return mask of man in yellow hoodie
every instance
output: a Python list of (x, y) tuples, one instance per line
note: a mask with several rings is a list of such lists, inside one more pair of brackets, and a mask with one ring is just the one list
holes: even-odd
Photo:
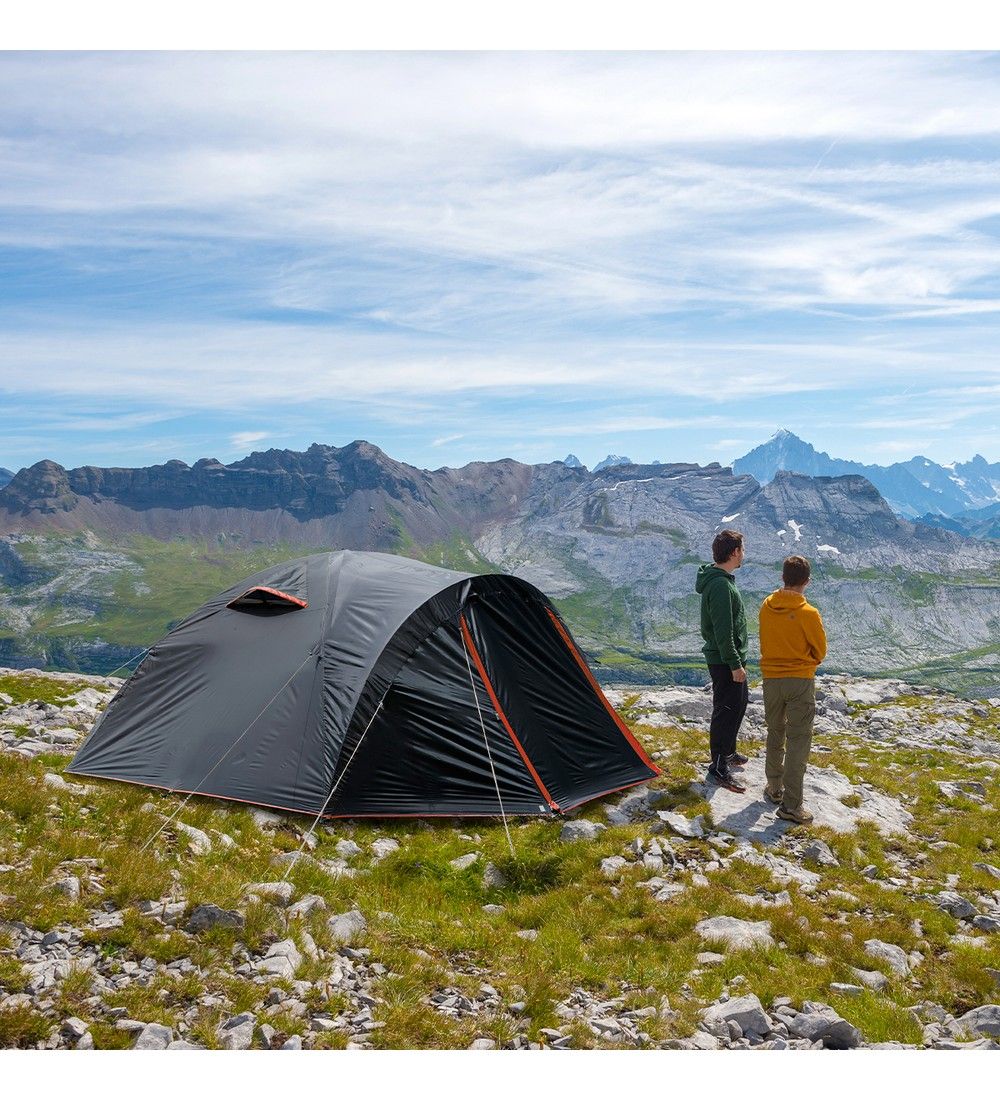
[(765, 798), (779, 806), (776, 812), (779, 818), (799, 824), (808, 824), (814, 817), (803, 804), (803, 782), (811, 745), (815, 707), (815, 670), (827, 654), (827, 640), (819, 611), (806, 601), (803, 593), (810, 580), (810, 564), (804, 557), (793, 555), (784, 560), (782, 572), (783, 587), (765, 598), (759, 613), (759, 632), (767, 740), (765, 770), (766, 777)]

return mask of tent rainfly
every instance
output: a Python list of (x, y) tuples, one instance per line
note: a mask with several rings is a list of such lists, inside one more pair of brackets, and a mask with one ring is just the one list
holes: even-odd
[(152, 648), (103, 714), (71, 763), (70, 772), (327, 817), (556, 814), (659, 775), (659, 770), (606, 699), (557, 611), (539, 590), (513, 575), (470, 575), (387, 554), (340, 551), (291, 560), (263, 571), (205, 603)]

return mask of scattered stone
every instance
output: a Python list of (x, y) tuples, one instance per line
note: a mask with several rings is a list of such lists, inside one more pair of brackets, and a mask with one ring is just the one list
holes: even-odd
[(774, 945), (770, 921), (751, 922), (728, 916), (718, 916), (699, 921), (694, 930), (707, 942), (720, 942), (726, 945), (727, 950), (741, 950), (759, 947), (766, 948)]
[(879, 992), (883, 991), (889, 985), (889, 980), (884, 974), (879, 971), (872, 971), (851, 967), (852, 974), (865, 986)]
[[(701, 1014), (706, 1025), (714, 1025), (717, 1020), (727, 1025), (732, 1022), (739, 1026), (741, 1035), (751, 1031), (761, 1036), (771, 1030), (770, 1022), (758, 997), (752, 994), (731, 999), (725, 1003), (712, 1005)], [(710, 1026), (709, 1029), (712, 1034), (719, 1034)]]
[(335, 941), (342, 944), (352, 944), (367, 931), (367, 922), (360, 910), (354, 909), (331, 917), (327, 922), (330, 933)]
[(978, 929), (992, 934), (1000, 931), (1000, 919), (989, 915), (979, 914), (974, 917), (971, 922), (974, 927)]
[(338, 854), (341, 858), (348, 860), (361, 854), (362, 848), (354, 841), (346, 838), (338, 841), (335, 847)]
[(681, 814), (668, 811), (658, 811), (657, 815), (675, 834), (686, 838), (697, 839), (705, 837), (704, 818), (700, 815), (690, 819)]
[(539, 933), (537, 929), (523, 929), (517, 931), (516, 934), (519, 938), (529, 941), (537, 940)]
[(288, 906), (294, 893), (293, 884), (287, 881), (279, 881), (275, 882), (249, 883), (243, 890), (244, 896), (252, 894), (281, 906)]
[(208, 854), (212, 849), (212, 842), (208, 835), (203, 831), (179, 821), (175, 821), (172, 826), (189, 838), (189, 848), (195, 855)]
[(68, 897), (72, 901), (78, 901), (81, 894), (81, 883), (79, 877), (71, 875), (57, 881), (54, 885), (54, 889)]
[(290, 980), (294, 978), (295, 972), (302, 962), (303, 957), (293, 940), (287, 939), (271, 945), (264, 958), (257, 963), (258, 972), (273, 975)]
[(223, 909), (213, 904), (199, 904), (193, 911), (186, 925), (186, 931), (196, 933), (215, 927), (223, 927), (241, 930), (245, 927), (245, 917), (239, 911)]
[(82, 1038), (89, 1031), (90, 1025), (77, 1017), (68, 1017), (62, 1021), (60, 1029), (61, 1033), (68, 1039), (75, 1042)]
[(250, 808), (250, 815), (256, 826), (260, 829), (265, 831), (269, 831), (284, 824), (285, 820), (282, 816), (266, 810), (258, 808)]
[(612, 856), (602, 860), (600, 864), (600, 868), (603, 875), (607, 878), (616, 878), (624, 867), (628, 866), (628, 862), (624, 857), (618, 856)]
[(819, 839), (813, 839), (802, 852), (802, 858), (814, 861), (824, 866), (839, 866), (839, 862), (830, 847), (823, 841)]
[(467, 1049), (472, 1050), (492, 1050), (496, 1049), (496, 1043), (494, 1040), (486, 1038), (477, 1038), (469, 1045)]
[(139, 1034), (133, 1048), (137, 1050), (165, 1050), (174, 1039), (173, 1030), (158, 1023), (147, 1023)]
[(473, 865), (477, 861), (479, 857), (478, 853), (473, 852), (456, 858), (450, 861), (449, 864), (453, 869), (460, 871), (465, 869)]
[(223, 1048), (229, 1050), (247, 1050), (251, 1048), (256, 1026), (256, 1017), (250, 1013), (242, 1013), (229, 1019), (220, 1025), (216, 1033)]
[(958, 1018), (957, 1022), (960, 1027), (966, 1031), (994, 1038), (1000, 1038), (1000, 1004), (987, 1004), (975, 1008)]
[(307, 894), (288, 908), (287, 912), (290, 919), (301, 919), (309, 916), (315, 912), (325, 911), (327, 907), (326, 901), (322, 896), (314, 894)]
[(938, 908), (961, 920), (969, 919), (977, 914), (977, 909), (970, 901), (953, 891), (942, 891), (933, 899)]
[(799, 1013), (787, 1020), (785, 1025), (791, 1035), (808, 1040), (813, 1043), (820, 1042), (826, 1049), (854, 1049), (862, 1044), (863, 1038), (860, 1031), (837, 1014), (831, 1006), (816, 1002), (807, 1001)]
[(399, 849), (400, 845), (398, 841), (392, 838), (379, 838), (372, 843), (371, 848), (374, 858), (374, 862), (379, 862)]
[(894, 973), (901, 977), (907, 977), (910, 973), (910, 964), (907, 954), (899, 946), (876, 939), (866, 940), (864, 946), (867, 954), (886, 963)]
[(584, 819), (567, 822), (562, 828), (559, 839), (564, 842), (571, 842), (579, 840), (593, 841), (606, 829), (605, 825)]
[(508, 879), (493, 862), (488, 862), (485, 867), (482, 882), (483, 887), (488, 889), (492, 888), (501, 889), (506, 888), (509, 884)]

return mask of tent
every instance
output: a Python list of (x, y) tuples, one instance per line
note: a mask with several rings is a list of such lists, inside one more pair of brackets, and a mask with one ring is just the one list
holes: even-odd
[(327, 817), (553, 814), (655, 777), (660, 772), (605, 698), (558, 613), (541, 591), (515, 576), (459, 573), (388, 554), (340, 551), (293, 559), (265, 570), (206, 602), (153, 647), (105, 711), (71, 763), (70, 772)]

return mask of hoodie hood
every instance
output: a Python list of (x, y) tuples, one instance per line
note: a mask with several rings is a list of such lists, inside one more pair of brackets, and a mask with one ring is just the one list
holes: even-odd
[(700, 594), (704, 592), (709, 585), (720, 582), (736, 584), (734, 578), (726, 571), (714, 565), (706, 564), (699, 567), (696, 580), (695, 591)]
[(762, 610), (767, 610), (776, 614), (786, 614), (802, 608), (807, 602), (803, 594), (779, 589), (771, 594), (763, 601)]

